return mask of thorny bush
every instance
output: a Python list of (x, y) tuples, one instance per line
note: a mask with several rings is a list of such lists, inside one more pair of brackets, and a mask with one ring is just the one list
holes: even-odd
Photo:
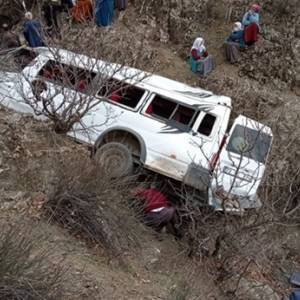
[(64, 292), (62, 285), (65, 270), (58, 264), (50, 263), (51, 248), (44, 249), (40, 246), (45, 239), (43, 234), (34, 232), (31, 226), (28, 225), (25, 220), (16, 220), (23, 225), (2, 226), (0, 237), (0, 299), (7, 300), (20, 300), (57, 299), (61, 298)]
[(75, 236), (82, 238), (90, 244), (98, 244), (110, 250), (113, 255), (118, 256), (125, 251), (129, 249), (130, 245), (139, 246), (140, 237), (135, 232), (132, 228), (139, 228), (138, 222), (132, 212), (129, 210), (128, 205), (132, 200), (131, 190), (135, 182), (135, 178), (120, 178), (117, 180), (105, 177), (93, 162), (87, 161), (74, 160), (61, 162), (57, 164), (56, 173), (56, 178), (52, 190), (48, 195), (47, 200), (43, 206), (44, 215), (54, 222), (58, 223)]

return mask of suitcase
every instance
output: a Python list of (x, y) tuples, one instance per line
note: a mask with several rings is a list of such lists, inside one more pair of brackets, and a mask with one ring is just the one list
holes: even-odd
[(115, 0), (115, 6), (119, 11), (124, 10), (126, 9), (128, 0)]

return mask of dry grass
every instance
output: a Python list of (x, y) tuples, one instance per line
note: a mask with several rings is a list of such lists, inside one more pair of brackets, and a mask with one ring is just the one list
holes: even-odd
[[(140, 245), (139, 228), (143, 230), (141, 226), (128, 206), (132, 201), (132, 196), (131, 191), (134, 187), (136, 183), (136, 177), (127, 178), (123, 178), (116, 180), (103, 177), (101, 171), (89, 160), (77, 160), (73, 157), (72, 161), (66, 161), (58, 163), (55, 168), (56, 177), (51, 190), (43, 207), (43, 213), (51, 221), (59, 224), (69, 231), (72, 235), (80, 237), (89, 243), (100, 245), (108, 249), (110, 253), (117, 256), (121, 254), (132, 246), (136, 247)], [(138, 230), (131, 230), (134, 228)]]
[(0, 235), (0, 299), (7, 300), (24, 300), (51, 299), (60, 299), (64, 293), (62, 282), (65, 270), (63, 270), (60, 263), (56, 264), (50, 263), (50, 257), (53, 249), (45, 248), (41, 246), (45, 240), (45, 236), (33, 230), (32, 223), (31, 225), (25, 220), (17, 219), (19, 225), (10, 226), (6, 225), (2, 227)]

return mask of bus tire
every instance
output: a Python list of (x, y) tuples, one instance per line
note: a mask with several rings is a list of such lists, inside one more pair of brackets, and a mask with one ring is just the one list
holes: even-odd
[(116, 142), (110, 142), (103, 145), (99, 148), (95, 154), (94, 158), (98, 166), (101, 168), (104, 175), (113, 178), (122, 177), (128, 175), (132, 172), (133, 168), (133, 158), (131, 153), (129, 149), (124, 145), (120, 143)]

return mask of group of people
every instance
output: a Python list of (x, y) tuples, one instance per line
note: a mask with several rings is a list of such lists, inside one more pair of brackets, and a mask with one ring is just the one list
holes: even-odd
[(126, 9), (127, 4), (127, 0), (95, 0), (95, 8), (91, 0), (46, 0), (42, 8), (44, 13), (45, 18), (49, 27), (58, 27), (57, 17), (57, 13), (63, 10), (69, 11), (71, 17), (74, 22), (81, 22), (92, 19), (95, 15), (95, 21), (98, 26), (106, 26), (110, 25), (113, 21), (114, 15), (114, 9), (116, 8), (120, 11)]
[(258, 35), (260, 31), (260, 16), (261, 6), (257, 4), (253, 4), (250, 8), (244, 15), (241, 22), (235, 22), (231, 33), (226, 41), (224, 45), (225, 47), (225, 51), (226, 57), (229, 62), (234, 63), (238, 60), (239, 54), (239, 50), (242, 49), (242, 50), (248, 47), (253, 45), (258, 39)]
[[(31, 47), (40, 47), (46, 45), (46, 41), (45, 36), (48, 36), (56, 38), (61, 38), (60, 31), (59, 14), (63, 12), (67, 12), (66, 17), (71, 18), (73, 22), (82, 22), (90, 20), (94, 18), (95, 22), (98, 26), (109, 26), (113, 21), (115, 8), (119, 11), (125, 10), (127, 5), (127, 0), (94, 0), (94, 6), (91, 0), (43, 0), (41, 8), (44, 19), (43, 23), (38, 18), (33, 18), (33, 14), (30, 12), (25, 12), (25, 20), (23, 26), (23, 34), (27, 44)], [(21, 45), (18, 35), (14, 34), (10, 29), (10, 25), (5, 23), (4, 23), (0, 29), (2, 31), (1, 48), (4, 49), (18, 47)]]
[[(239, 55), (239, 51), (245, 49), (254, 44), (258, 40), (258, 36), (260, 31), (260, 16), (261, 6), (257, 4), (252, 4), (250, 8), (244, 15), (241, 21), (235, 22), (232, 31), (229, 36), (226, 40), (224, 44), (226, 58), (229, 62), (234, 63), (238, 61)], [(202, 75), (206, 75), (213, 67), (212, 58), (209, 54), (205, 46), (203, 37), (197, 37), (194, 42), (190, 52), (190, 62), (192, 71), (200, 73)]]

